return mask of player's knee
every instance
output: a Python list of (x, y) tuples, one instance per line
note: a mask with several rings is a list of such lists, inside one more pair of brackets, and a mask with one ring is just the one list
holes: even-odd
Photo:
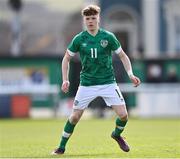
[(119, 114), (120, 119), (123, 121), (129, 120), (128, 119), (128, 114), (126, 113), (123, 113)]
[(72, 114), (74, 115), (71, 115), (69, 120), (70, 120), (71, 123), (76, 124), (77, 124), (80, 118), (80, 116), (76, 114)]

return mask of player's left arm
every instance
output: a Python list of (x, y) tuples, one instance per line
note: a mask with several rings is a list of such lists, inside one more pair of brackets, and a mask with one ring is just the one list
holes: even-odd
[(118, 53), (120, 60), (121, 60), (126, 71), (130, 79), (136, 88), (141, 82), (140, 79), (136, 76), (133, 74), (132, 66), (129, 58), (123, 50), (121, 50), (119, 54)]

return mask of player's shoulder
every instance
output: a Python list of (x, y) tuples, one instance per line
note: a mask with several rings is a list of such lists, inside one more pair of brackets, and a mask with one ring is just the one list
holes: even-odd
[(113, 33), (105, 29), (100, 28), (100, 32), (102, 37), (105, 37), (109, 39), (113, 39), (114, 35)]
[(82, 31), (80, 32), (74, 36), (74, 39), (78, 40), (82, 40), (80, 39), (84, 38), (84, 35), (85, 37), (87, 33), (85, 32), (87, 31)]
[(100, 30), (101, 34), (107, 36), (111, 37), (114, 36), (114, 33), (111, 32), (105, 29), (100, 28)]

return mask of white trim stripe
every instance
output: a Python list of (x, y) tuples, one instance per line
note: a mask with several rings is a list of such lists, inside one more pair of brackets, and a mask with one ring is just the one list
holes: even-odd
[(119, 47), (118, 49), (114, 51), (117, 55), (118, 54), (122, 51), (122, 47)]
[(125, 127), (117, 126), (116, 126), (118, 129), (123, 130), (124, 128)]
[(74, 56), (76, 53), (73, 52), (68, 49), (67, 50), (67, 51), (70, 56)]
[(63, 135), (62, 133), (63, 137), (68, 138), (72, 135), (71, 134), (64, 131), (63, 130)]

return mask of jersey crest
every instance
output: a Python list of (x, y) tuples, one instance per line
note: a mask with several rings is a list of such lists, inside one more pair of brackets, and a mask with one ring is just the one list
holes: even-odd
[(103, 48), (104, 48), (108, 45), (108, 41), (106, 40), (101, 40), (100, 43)]

